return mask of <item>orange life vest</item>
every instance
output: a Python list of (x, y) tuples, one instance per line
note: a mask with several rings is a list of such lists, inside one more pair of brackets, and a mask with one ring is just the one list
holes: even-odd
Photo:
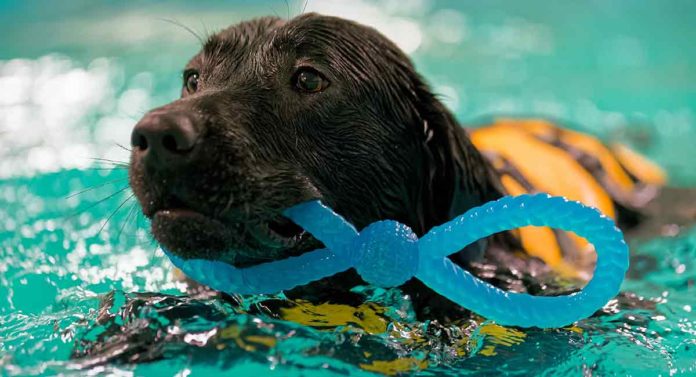
[[(490, 125), (472, 130), (470, 136), (473, 143), (489, 160), (500, 175), (502, 185), (508, 194), (515, 195), (531, 192), (546, 192), (553, 195), (563, 196), (597, 208), (609, 217), (616, 218), (618, 205), (634, 209), (643, 206), (655, 188), (665, 184), (666, 178), (664, 171), (653, 163), (625, 146), (618, 144), (607, 146), (592, 136), (558, 127), (548, 121), (535, 119), (497, 119)], [(527, 227), (518, 229), (517, 233), (526, 252), (541, 259), (559, 272), (575, 277), (593, 262), (594, 253), (590, 252), (592, 246), (583, 239), (572, 234), (539, 227)]]

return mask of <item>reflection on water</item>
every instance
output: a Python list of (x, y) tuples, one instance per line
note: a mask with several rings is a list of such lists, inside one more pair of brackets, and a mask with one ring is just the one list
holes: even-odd
[[(304, 3), (268, 1), (224, 4), (202, 1), (193, 6), (183, 3), (95, 4), (79, 1), (52, 4), (0, 2), (0, 23), (8, 27), (0, 35), (0, 211), (0, 366), (3, 375), (106, 374), (125, 375), (218, 374), (221, 367), (242, 375), (364, 375), (421, 370), (424, 375), (509, 374), (688, 374), (696, 372), (696, 317), (693, 306), (696, 251), (696, 230), (683, 230), (633, 245), (632, 271), (624, 287), (627, 293), (606, 306), (599, 315), (566, 329), (541, 331), (506, 328), (474, 318), (455, 324), (416, 321), (409, 302), (398, 290), (356, 289), (368, 302), (357, 308), (300, 302), (269, 312), (270, 297), (182, 296), (183, 285), (174, 281), (171, 268), (147, 233), (148, 225), (129, 194), (124, 163), (131, 127), (146, 109), (171, 101), (179, 91), (180, 69), (196, 48), (196, 38), (161, 17), (180, 22), (203, 34), (243, 18), (277, 13), (280, 17), (299, 13)], [(689, 27), (694, 8), (683, 4), (631, 4), (630, 17), (621, 3), (571, 4), (530, 1), (517, 3), (401, 0), (345, 2), (310, 0), (306, 9), (355, 19), (380, 29), (413, 56), (419, 69), (464, 123), (473, 124), (486, 113), (534, 113), (564, 119), (602, 137), (626, 141), (666, 166), (677, 185), (696, 183), (692, 148), (696, 139), (694, 50), (690, 47), (696, 31)]]
[(31, 1), (8, 8), (0, 18), (10, 29), (0, 36), (0, 84), (4, 88), (0, 94), (0, 178), (90, 165), (89, 157), (125, 159), (127, 154), (115, 144), (126, 144), (132, 124), (147, 110), (178, 96), (180, 69), (198, 47), (198, 41), (185, 27), (203, 36), (237, 21), (263, 15), (289, 16), (305, 10), (351, 18), (379, 29), (411, 55), (447, 105), (467, 124), (475, 124), (482, 115), (519, 113), (544, 115), (570, 122), (600, 136), (628, 141), (670, 169), (676, 183), (685, 184), (696, 182), (696, 175), (688, 164), (691, 141), (696, 139), (694, 119), (696, 72), (689, 68), (696, 55), (689, 42), (696, 36), (684, 9), (633, 4), (631, 18), (625, 17), (621, 4), (565, 5), (531, 1), (524, 5), (485, 7), (476, 3), (436, 2), (421, 0), (344, 2), (331, 0), (282, 3), (271, 1), (225, 5), (204, 1), (194, 8), (182, 3), (145, 2), (135, 9), (125, 5), (91, 5), (75, 0), (74, 6), (83, 5), (79, 12), (64, 4), (33, 7)]

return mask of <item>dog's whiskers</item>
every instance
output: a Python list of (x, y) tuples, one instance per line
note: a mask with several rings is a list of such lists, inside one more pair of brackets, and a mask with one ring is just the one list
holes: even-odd
[(110, 199), (128, 189), (130, 186), (126, 185), (126, 186), (113, 193), (106, 197), (101, 199), (96, 202), (91, 204), (75, 213), (68, 216), (67, 217), (67, 218), (71, 218), (80, 214), (87, 210), (92, 208), (104, 202), (105, 201)]
[(121, 202), (117, 208), (113, 211), (102, 225), (97, 233), (98, 237), (111, 219), (125, 204), (133, 198), (135, 194), (130, 194), (125, 200)]
[(288, 0), (284, 0), (285, 4), (286, 4), (287, 16), (287, 20), (290, 20), (290, 6)]
[(99, 170), (108, 171), (121, 170), (125, 170), (129, 168), (126, 166), (95, 166), (97, 167), (82, 168), (82, 170)]
[(172, 19), (162, 18), (158, 18), (158, 20), (166, 22), (179, 27), (185, 30), (195, 37), (199, 42), (202, 47), (205, 44), (204, 39), (202, 39), (200, 35), (194, 31), (194, 30), (180, 22)]
[(80, 191), (73, 193), (72, 193), (65, 197), (65, 199), (68, 199), (73, 197), (93, 190), (114, 183), (129, 179), (127, 177), (123, 177), (123, 178), (116, 179), (107, 181), (100, 184), (94, 185), (86, 188)]
[(121, 161), (108, 159), (102, 158), (90, 158), (91, 160), (100, 162), (109, 163), (114, 165), (127, 167), (129, 164), (129, 162), (125, 161)]
[(204, 39), (207, 40), (211, 37), (211, 35), (208, 28), (207, 27), (204, 23), (203, 20), (199, 20), (200, 23), (202, 28), (203, 28), (204, 35)]
[[(130, 208), (126, 217), (117, 235), (116, 240), (120, 239), (120, 237), (124, 230), (126, 225), (128, 224), (130, 219), (134, 212), (137, 207), (137, 200)], [(136, 231), (137, 229), (137, 217), (136, 219)]]
[(131, 152), (133, 151), (131, 149), (126, 147), (121, 144), (116, 142), (115, 145), (126, 151)]
[(281, 18), (280, 16), (275, 9), (274, 10), (271, 6), (267, 6), (267, 7), (277, 18)]

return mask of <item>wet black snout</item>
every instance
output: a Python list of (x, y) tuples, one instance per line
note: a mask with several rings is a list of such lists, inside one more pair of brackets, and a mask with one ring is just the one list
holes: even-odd
[(198, 118), (188, 112), (176, 111), (160, 111), (156, 110), (145, 115), (134, 127), (131, 137), (131, 143), (134, 152), (140, 155), (149, 166), (156, 168), (175, 167), (189, 160), (196, 148), (200, 133), (201, 124)]

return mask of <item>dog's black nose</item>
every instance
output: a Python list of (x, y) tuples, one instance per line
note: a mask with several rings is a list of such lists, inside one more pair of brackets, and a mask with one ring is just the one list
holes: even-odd
[(188, 160), (189, 155), (195, 150), (199, 136), (197, 118), (188, 112), (162, 111), (155, 110), (144, 116), (134, 127), (131, 137), (131, 142), (134, 152), (139, 153), (146, 163), (156, 168), (173, 167)]

